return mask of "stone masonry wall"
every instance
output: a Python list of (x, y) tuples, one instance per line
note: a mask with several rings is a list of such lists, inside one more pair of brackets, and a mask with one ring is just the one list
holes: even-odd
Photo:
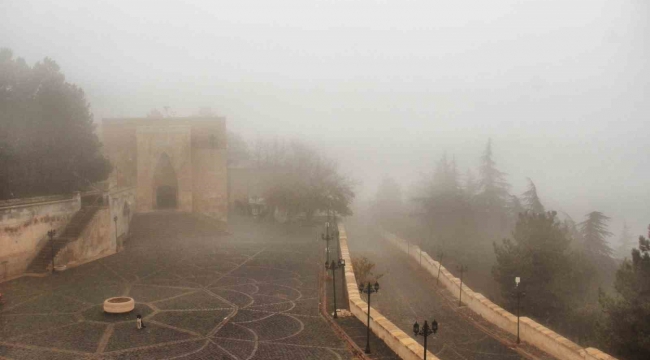
[[(370, 310), (370, 329), (391, 348), (401, 359), (410, 360), (418, 360), (424, 358), (424, 348), (415, 340), (387, 319), (380, 313), (371, 307)], [(341, 256), (346, 261), (345, 274), (350, 310), (362, 323), (367, 324), (368, 308), (368, 304), (362, 299), (358, 289), (350, 254), (347, 243), (347, 234), (343, 224), (339, 223), (339, 232)], [(427, 359), (438, 360), (435, 355), (427, 350)]]
[[(616, 360), (615, 358), (595, 348), (583, 348), (531, 319), (526, 317), (520, 317), (520, 339), (560, 359), (573, 360), (585, 359), (590, 360)], [(463, 283), (462, 292), (462, 302), (473, 311), (498, 327), (513, 334), (517, 332), (517, 317), (495, 304), (479, 293), (473, 291)], [(440, 283), (456, 296), (460, 296), (460, 279), (456, 278), (444, 267), (434, 260), (425, 252), (421, 252), (422, 261), (421, 266), (435, 277), (440, 269)], [(388, 232), (384, 232), (383, 237), (396, 247), (410, 256), (415, 263), (419, 265), (420, 249), (417, 245), (410, 244)]]
[(81, 200), (79, 195), (71, 196), (53, 196), (23, 199), (0, 202), (0, 282), (5, 280), (22, 275), (33, 258), (47, 241), (47, 231), (54, 229), (60, 232), (67, 224), (73, 216), (81, 207)]
[(77, 239), (68, 244), (55, 256), (55, 264), (73, 267), (107, 256), (114, 254), (123, 248), (125, 240), (128, 236), (129, 226), (134, 213), (136, 197), (136, 187), (115, 189), (108, 193), (108, 207), (98, 210)]

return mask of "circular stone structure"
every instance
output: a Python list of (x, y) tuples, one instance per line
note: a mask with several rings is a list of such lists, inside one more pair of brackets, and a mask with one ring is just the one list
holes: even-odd
[(104, 301), (103, 308), (106, 313), (112, 313), (116, 314), (123, 313), (127, 313), (133, 310), (135, 306), (135, 302), (133, 298), (127, 297), (114, 297), (108, 299)]

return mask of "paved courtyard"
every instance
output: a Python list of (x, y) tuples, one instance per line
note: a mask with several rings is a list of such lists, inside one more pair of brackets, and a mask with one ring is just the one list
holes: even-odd
[[(322, 244), (316, 241), (316, 233), (310, 229), (288, 231), (269, 225), (233, 220), (231, 224), (232, 235), (221, 234), (211, 225), (188, 215), (169, 213), (156, 213), (135, 217), (132, 236), (123, 252), (55, 275), (42, 278), (26, 277), (0, 284), (6, 303), (0, 312), (0, 359), (223, 359), (232, 360), (257, 359), (351, 359), (352, 355), (319, 314), (318, 273), (321, 266)], [(123, 316), (106, 314), (101, 310), (104, 299), (114, 296), (131, 296), (137, 301), (135, 312)], [(135, 325), (135, 314), (143, 315), (146, 329), (138, 331)]]
[[(380, 292), (372, 297), (372, 306), (408, 334), (411, 335), (413, 323), (417, 321), (422, 325), (425, 320), (431, 321), (435, 318), (439, 324), (439, 330), (437, 335), (428, 339), (428, 349), (442, 360), (482, 359), (486, 360), (509, 359), (554, 359), (528, 344), (515, 345), (515, 337), (498, 329), (465, 307), (458, 307), (458, 301), (448, 291), (436, 286), (435, 278), (415, 264), (409, 261), (406, 255), (392, 247), (388, 242), (381, 239), (375, 231), (377, 227), (361, 219), (352, 219), (345, 224), (348, 231), (348, 242), (352, 256), (365, 256), (376, 263), (376, 273), (383, 274), (379, 281), (381, 288)], [(422, 336), (416, 339), (422, 344)]]

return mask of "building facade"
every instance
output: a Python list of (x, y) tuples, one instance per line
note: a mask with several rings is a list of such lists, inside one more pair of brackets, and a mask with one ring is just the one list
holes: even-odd
[(228, 206), (227, 181), (227, 140), (225, 119), (220, 117), (192, 117), (188, 118), (142, 118), (104, 119), (102, 125), (104, 152), (114, 166), (109, 181), (111, 187), (135, 186), (137, 190), (136, 212), (146, 212), (167, 209), (205, 214), (222, 221), (227, 221)]

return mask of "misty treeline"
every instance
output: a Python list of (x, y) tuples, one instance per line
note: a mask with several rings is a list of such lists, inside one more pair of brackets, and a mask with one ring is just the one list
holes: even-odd
[(21, 58), (15, 58), (10, 50), (0, 48), (0, 199), (6, 199), (68, 193), (86, 188), (99, 181), (106, 180), (111, 168), (110, 164), (101, 152), (101, 145), (94, 131), (93, 116), (82, 89), (66, 81), (58, 65), (49, 58), (30, 66)]
[[(452, 271), (459, 265), (469, 265), (468, 284), (512, 312), (516, 310), (515, 277), (521, 277), (521, 289), (526, 293), (521, 312), (583, 345), (596, 346), (628, 359), (650, 358), (650, 260), (647, 240), (641, 239), (640, 247), (636, 249), (634, 239), (626, 225), (620, 239), (620, 246), (615, 252), (606, 241), (612, 235), (608, 228), (610, 218), (598, 211), (589, 212), (580, 222), (546, 208), (538, 195), (536, 184), (529, 178), (527, 190), (521, 194), (512, 194), (504, 173), (499, 170), (492, 149), (492, 144), (489, 139), (476, 171), (467, 170), (461, 175), (454, 158), (443, 155), (431, 173), (406, 192), (399, 183), (387, 176), (380, 185), (373, 206), (376, 221), (418, 245)], [(619, 257), (628, 257), (621, 263)]]
[(258, 176), (262, 178), (264, 186), (262, 194), (265, 204), (272, 212), (279, 211), (290, 221), (301, 219), (311, 220), (316, 215), (330, 211), (341, 216), (352, 215), (351, 204), (355, 196), (352, 181), (340, 173), (336, 161), (325, 156), (315, 147), (303, 141), (295, 139), (290, 140), (278, 138), (258, 139), (250, 145), (238, 134), (230, 132), (228, 139), (228, 157), (231, 166), (240, 166), (244, 163)]

